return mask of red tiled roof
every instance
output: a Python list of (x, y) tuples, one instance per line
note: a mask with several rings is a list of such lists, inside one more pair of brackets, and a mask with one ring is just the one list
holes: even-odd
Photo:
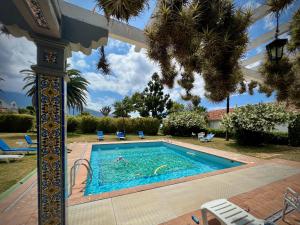
[[(222, 118), (226, 113), (226, 109), (219, 109), (217, 110), (209, 111), (208, 114), (208, 119), (209, 121), (222, 120)], [(233, 112), (234, 110), (234, 108), (231, 108), (230, 107), (229, 112)]]

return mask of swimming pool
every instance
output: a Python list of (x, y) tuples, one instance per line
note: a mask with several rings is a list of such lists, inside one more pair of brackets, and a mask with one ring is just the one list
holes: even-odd
[(93, 178), (91, 182), (87, 184), (84, 195), (90, 195), (103, 193), (132, 187), (175, 179), (214, 171), (238, 166), (243, 164), (242, 163), (216, 156), (193, 150), (183, 147), (163, 142), (143, 142), (145, 143), (105, 144), (93, 145), (90, 160), (91, 165), (93, 172)]

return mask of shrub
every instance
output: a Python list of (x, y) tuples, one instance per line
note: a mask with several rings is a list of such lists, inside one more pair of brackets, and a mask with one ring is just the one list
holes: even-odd
[[(123, 130), (124, 126), (126, 133), (132, 133), (136, 134), (138, 130), (143, 130), (146, 135), (156, 135), (158, 132), (160, 124), (160, 120), (153, 118), (133, 118), (135, 119), (127, 118), (117, 118), (105, 117), (99, 118), (91, 116), (78, 116), (75, 118), (68, 118), (68, 122), (70, 120), (75, 123), (78, 122), (78, 127), (81, 133), (93, 133), (97, 130), (101, 130), (105, 133), (114, 133), (119, 130)], [(69, 127), (68, 130), (69, 132), (73, 132), (75, 130), (69, 131)]]
[[(215, 134), (215, 137), (219, 137), (224, 138), (226, 137), (226, 130), (222, 129), (218, 129), (208, 128), (207, 131), (208, 133), (212, 133)], [(234, 137), (234, 132), (230, 131), (232, 132), (229, 132), (229, 137), (232, 138)]]
[(289, 125), (288, 133), (289, 137), (289, 144), (292, 146), (300, 146), (300, 114), (295, 117), (295, 118)]
[(80, 131), (83, 133), (92, 133), (96, 132), (97, 127), (98, 123), (98, 121), (97, 117), (91, 116), (80, 116)]
[(236, 137), (238, 143), (244, 145), (259, 145), (266, 141), (266, 133), (271, 131), (278, 124), (282, 124), (290, 120), (290, 115), (286, 112), (284, 107), (278, 105), (272, 104), (258, 104), (256, 105), (247, 105), (243, 107), (236, 108), (233, 112), (228, 115), (224, 116), (222, 123), (224, 127), (231, 131), (235, 131)]
[(101, 130), (105, 133), (115, 133), (117, 131), (116, 122), (115, 124), (115, 119), (110, 117), (103, 117), (98, 119), (97, 130)]
[(190, 136), (192, 132), (197, 133), (201, 131), (206, 129), (207, 125), (204, 114), (194, 111), (182, 111), (184, 112), (179, 112), (170, 114), (163, 122), (163, 127), (162, 129), (164, 134), (169, 134), (177, 136)]
[(125, 133), (132, 133), (133, 131), (132, 123), (130, 118), (114, 118), (115, 125), (117, 130), (119, 131), (124, 130), (127, 132)]
[(235, 137), (238, 144), (243, 145), (259, 145), (263, 143), (265, 139), (265, 133), (263, 132), (249, 130), (243, 129), (237, 129), (235, 133)]
[(147, 135), (157, 135), (160, 125), (160, 120), (159, 120), (155, 118), (147, 117), (149, 118), (138, 118), (131, 120), (133, 121), (134, 131), (136, 132), (142, 130)]
[(70, 132), (75, 132), (79, 127), (80, 123), (80, 119), (76, 117), (72, 116), (69, 116), (67, 119), (67, 131)]
[(0, 114), (0, 132), (26, 132), (33, 128), (34, 122), (34, 117), (30, 115), (22, 114)]
[(279, 132), (275, 131), (277, 132), (273, 132), (267, 133), (265, 135), (265, 142), (270, 144), (281, 145), (288, 145), (289, 141), (288, 140), (288, 133), (286, 132)]

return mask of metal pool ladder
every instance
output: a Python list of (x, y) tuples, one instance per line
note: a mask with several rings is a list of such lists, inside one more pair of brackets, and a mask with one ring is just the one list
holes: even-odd
[(69, 198), (72, 194), (72, 190), (75, 184), (76, 178), (76, 172), (77, 170), (81, 165), (85, 167), (87, 171), (87, 179), (83, 182), (81, 183), (85, 183), (89, 184), (92, 180), (93, 176), (93, 171), (91, 167), (90, 162), (86, 159), (80, 159), (76, 160), (71, 168), (70, 173), (70, 179)]

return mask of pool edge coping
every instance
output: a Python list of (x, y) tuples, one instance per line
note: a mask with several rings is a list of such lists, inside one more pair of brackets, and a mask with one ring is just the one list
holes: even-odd
[[(247, 156), (238, 153), (228, 152), (208, 147), (200, 146), (194, 144), (186, 143), (178, 141), (173, 141), (162, 139), (156, 140), (131, 141), (113, 142), (107, 142), (101, 143), (97, 142), (89, 143), (89, 145), (84, 158), (90, 159), (90, 157), (93, 145), (102, 144), (118, 144), (133, 143), (140, 142), (138, 143), (155, 142), (163, 142), (171, 144), (201, 152), (230, 160), (233, 160), (239, 162), (244, 163), (244, 165), (234, 167), (191, 176), (184, 177), (160, 182), (133, 187), (104, 193), (87, 196), (84, 196), (84, 191), (86, 184), (82, 184), (87, 174), (85, 170), (81, 167), (77, 173), (81, 175), (79, 182), (73, 188), (73, 193), (78, 197), (71, 196), (68, 200), (68, 206), (70, 206), (101, 200), (139, 192), (167, 186), (173, 185), (203, 178), (213, 176), (230, 172), (251, 167), (258, 165), (258, 161), (259, 162), (265, 161), (264, 160), (253, 158), (255, 157)], [(238, 155), (247, 159), (237, 159)], [(215, 151), (213, 153), (207, 151)]]

